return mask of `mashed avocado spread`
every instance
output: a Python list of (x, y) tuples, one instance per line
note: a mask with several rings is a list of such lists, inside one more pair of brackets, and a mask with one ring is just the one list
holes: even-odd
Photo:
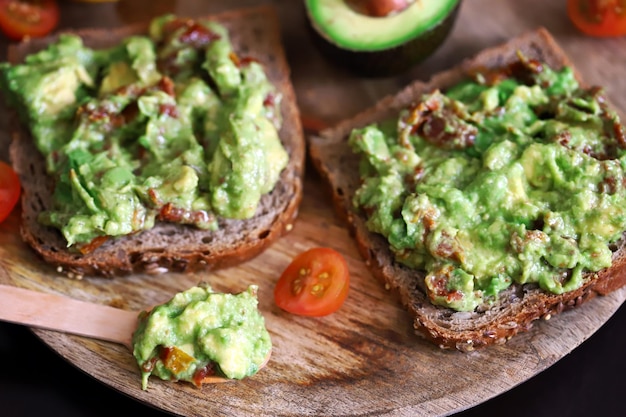
[(569, 67), (557, 71), (520, 55), (520, 61), (500, 70), (481, 73), (443, 92), (435, 91), (422, 97), (421, 101), (402, 111), (396, 119), (354, 130), (348, 140), (354, 151), (361, 155), (361, 185), (352, 201), (366, 216), (368, 229), (387, 238), (396, 261), (425, 272), (425, 289), (433, 303), (461, 311), (470, 311), (487, 306), (497, 299), (498, 294), (513, 283), (531, 283), (556, 294), (576, 289), (583, 283), (583, 274), (612, 266), (612, 244), (619, 240), (626, 227), (626, 131), (615, 112), (608, 107), (601, 88), (581, 89)]
[(217, 217), (244, 219), (254, 215), (261, 197), (273, 189), (289, 158), (276, 132), (281, 126), (280, 95), (269, 82), (261, 64), (254, 59), (236, 56), (225, 27), (214, 21), (181, 19), (168, 15), (152, 20), (148, 35), (127, 37), (116, 46), (96, 50), (86, 47), (79, 36), (62, 35), (46, 49), (27, 57), (22, 65), (0, 64), (0, 84), (5, 95), (28, 126), (38, 148), (45, 157), (47, 172), (56, 180), (53, 208), (41, 214), (39, 222), (60, 229), (69, 246), (75, 245), (85, 252), (99, 240), (152, 228), (156, 221), (175, 222), (213, 230), (218, 228)]
[(252, 285), (244, 292), (237, 294), (215, 293), (205, 282), (197, 286), (177, 294), (168, 302), (140, 315), (138, 328), (133, 335), (133, 353), (142, 372), (142, 388), (146, 390), (150, 375), (155, 375), (164, 380), (187, 381), (200, 386), (204, 377), (216, 375), (232, 379), (241, 379), (254, 374), (262, 367), (270, 353), (272, 345), (263, 317), (258, 310), (257, 287)]

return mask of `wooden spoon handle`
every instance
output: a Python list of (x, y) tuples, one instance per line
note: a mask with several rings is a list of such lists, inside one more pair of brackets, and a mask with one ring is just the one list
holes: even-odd
[(122, 344), (130, 348), (132, 335), (137, 326), (138, 313), (134, 311), (127, 311), (103, 305), (78, 300), (63, 296), (34, 291), (0, 284), (0, 320), (45, 329), (64, 332)]

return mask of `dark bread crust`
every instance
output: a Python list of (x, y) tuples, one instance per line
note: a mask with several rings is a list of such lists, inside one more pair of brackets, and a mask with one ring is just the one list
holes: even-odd
[[(596, 274), (588, 274), (582, 287), (574, 291), (560, 295), (546, 293), (534, 285), (515, 285), (502, 293), (498, 303), (485, 311), (477, 312), (459, 312), (432, 304), (424, 291), (423, 273), (405, 267), (395, 262), (384, 237), (367, 231), (365, 220), (352, 205), (351, 199), (359, 185), (358, 163), (347, 143), (347, 137), (352, 128), (360, 127), (389, 117), (419, 98), (423, 94), (437, 88), (444, 89), (455, 84), (477, 69), (502, 67), (515, 60), (519, 50), (529, 58), (537, 59), (556, 69), (572, 64), (550, 34), (543, 27), (515, 38), (504, 44), (488, 49), (465, 61), (455, 68), (438, 74), (427, 82), (414, 82), (396, 95), (384, 98), (373, 107), (317, 135), (309, 137), (309, 152), (314, 166), (329, 186), (337, 213), (347, 224), (355, 239), (360, 252), (371, 272), (391, 290), (397, 291), (403, 304), (413, 316), (415, 331), (443, 348), (469, 351), (490, 345), (503, 343), (519, 332), (528, 330), (536, 319), (548, 319), (553, 315), (574, 307), (598, 295), (605, 295), (626, 285), (626, 257), (622, 241), (614, 248), (613, 266)], [(578, 73), (574, 70), (577, 78), (584, 85)]]
[[(133, 235), (107, 241), (91, 253), (84, 255), (73, 253), (66, 248), (66, 241), (57, 230), (40, 225), (37, 221), (38, 213), (50, 206), (53, 182), (45, 173), (43, 159), (26, 131), (15, 122), (10, 152), (12, 163), (20, 176), (23, 186), (22, 207), (23, 211), (21, 233), (24, 240), (49, 263), (71, 276), (97, 275), (110, 276), (139, 272), (158, 273), (168, 271), (187, 272), (199, 269), (215, 269), (236, 265), (259, 254), (285, 233), (291, 230), (302, 198), (305, 146), (304, 138), (289, 69), (280, 37), (279, 24), (275, 9), (265, 6), (226, 12), (207, 17), (220, 21), (229, 29), (232, 43), (237, 54), (256, 58), (263, 64), (269, 79), (282, 95), (281, 107), (283, 122), (279, 135), (290, 157), (288, 165), (281, 174), (279, 181), (274, 190), (262, 198), (258, 211), (253, 218), (246, 220), (220, 220), (218, 232), (205, 231), (189, 226), (159, 223), (154, 229)], [(127, 35), (147, 32), (147, 25), (135, 25), (112, 30), (84, 30), (72, 32), (80, 35), (86, 45), (96, 48), (111, 46)], [(52, 38), (34, 40), (10, 47), (9, 62), (21, 62), (25, 56), (46, 46)]]

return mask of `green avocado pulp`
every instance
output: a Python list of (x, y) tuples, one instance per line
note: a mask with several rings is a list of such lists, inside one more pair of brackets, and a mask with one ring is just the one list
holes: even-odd
[(279, 138), (281, 96), (269, 82), (261, 64), (254, 59), (237, 56), (233, 51), (227, 30), (215, 21), (179, 19), (169, 15), (152, 20), (148, 36), (130, 36), (112, 48), (97, 50), (86, 48), (78, 36), (63, 35), (46, 49), (29, 56), (20, 65), (0, 64), (0, 84), (9, 102), (18, 110), (23, 121), (27, 123), (38, 148), (45, 157), (47, 172), (55, 178), (54, 207), (40, 215), (39, 222), (60, 229), (69, 246), (75, 245), (83, 252), (103, 238), (125, 235), (152, 228), (157, 221), (181, 223), (211, 230), (218, 229), (218, 218), (245, 219), (254, 216), (261, 197), (273, 189), (288, 161), (288, 155)]
[(149, 375), (154, 375), (164, 380), (187, 381), (199, 386), (203, 377), (217, 375), (232, 379), (240, 379), (253, 375), (263, 366), (272, 348), (270, 336), (265, 326), (264, 318), (258, 310), (257, 287), (252, 285), (244, 292), (237, 294), (216, 293), (205, 282), (197, 286), (175, 295), (170, 301), (140, 314), (138, 327), (132, 337), (133, 353), (142, 372), (142, 388), (147, 389)]
[(582, 286), (584, 273), (598, 271), (612, 265), (611, 244), (619, 240), (626, 227), (626, 130), (615, 113), (607, 105), (601, 89), (580, 89), (570, 68), (555, 71), (537, 62), (520, 57), (520, 61), (498, 72), (482, 73), (442, 93), (437, 90), (422, 97), (422, 101), (401, 112), (396, 119), (354, 130), (348, 139), (353, 151), (361, 155), (360, 169), (362, 182), (352, 202), (367, 218), (367, 229), (387, 237), (393, 255), (398, 262), (426, 272), (424, 287), (433, 303), (461, 311), (473, 311), (496, 301), (499, 293), (514, 283), (532, 283), (551, 293), (560, 294)]
[(460, 0), (415, 0), (403, 11), (383, 17), (372, 17), (354, 10), (346, 0), (306, 0), (307, 9), (311, 20), (318, 30), (339, 47), (355, 51), (379, 51), (395, 47), (418, 37), (436, 26), (454, 11)]

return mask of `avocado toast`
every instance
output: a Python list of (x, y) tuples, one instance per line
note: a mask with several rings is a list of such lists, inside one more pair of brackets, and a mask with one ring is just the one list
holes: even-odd
[[(10, 152), (13, 164), (20, 176), (23, 187), (22, 209), (23, 213), (22, 236), (47, 262), (71, 276), (97, 275), (109, 276), (137, 272), (158, 273), (168, 271), (190, 271), (200, 268), (219, 268), (237, 264), (258, 254), (292, 227), (302, 195), (304, 143), (298, 112), (280, 37), (277, 17), (271, 8), (261, 7), (228, 12), (208, 17), (209, 21), (216, 21), (228, 30), (233, 52), (229, 57), (238, 66), (254, 65), (262, 66), (269, 81), (276, 91), (275, 104), (280, 107), (281, 124), (277, 134), (288, 158), (272, 190), (263, 194), (251, 217), (228, 218), (217, 215), (216, 226), (201, 228), (185, 224), (185, 215), (177, 216), (176, 210), (163, 211), (163, 205), (158, 214), (161, 219), (170, 220), (183, 217), (182, 222), (157, 221), (154, 227), (147, 230), (135, 231), (122, 237), (94, 239), (94, 245), (86, 244), (83, 248), (69, 247), (67, 239), (56, 229), (41, 223), (41, 214), (51, 210), (55, 181), (46, 173), (46, 162), (35, 146), (27, 128), (16, 122)], [(108, 48), (133, 35), (148, 33), (147, 24), (111, 30), (87, 30), (75, 32), (86, 46), (95, 50)], [(56, 37), (29, 41), (11, 48), (8, 59), (12, 63), (22, 62), (26, 56), (46, 48)], [(161, 105), (159, 113), (175, 117), (176, 113)], [(198, 41), (191, 35), (190, 42)]]
[[(464, 230), (458, 231), (457, 239), (442, 239), (448, 232), (428, 234), (437, 229), (438, 215), (427, 217), (428, 207), (413, 212), (425, 228), (426, 242), (435, 254), (435, 260), (426, 261), (425, 267), (412, 267), (423, 254), (413, 255), (410, 249), (402, 250), (402, 244), (412, 245), (409, 234), (396, 234), (394, 250), (383, 234), (385, 227), (373, 228), (371, 223), (385, 223), (385, 218), (375, 220), (370, 214), (389, 204), (389, 198), (378, 197), (378, 204), (359, 204), (359, 198), (366, 198), (368, 193), (361, 186), (369, 180), (358, 175), (363, 164), (353, 150), (359, 140), (375, 147), (376, 141), (363, 128), (395, 118), (408, 108), (408, 121), (410, 131), (437, 141), (451, 131), (457, 133), (465, 130), (449, 127), (435, 130), (438, 111), (447, 108), (432, 96), (438, 92), (455, 88), (468, 79), (493, 76), (507, 79), (511, 68), (521, 63), (541, 74), (539, 66), (545, 65), (557, 72), (569, 67), (573, 79), (586, 88), (575, 68), (545, 29), (524, 34), (502, 45), (484, 51), (455, 68), (436, 75), (427, 83), (416, 81), (394, 96), (383, 99), (375, 106), (346, 121), (309, 138), (309, 149), (313, 163), (328, 184), (337, 211), (353, 233), (359, 249), (369, 269), (390, 289), (398, 293), (402, 301), (413, 317), (413, 324), (416, 331), (441, 347), (469, 351), (493, 344), (503, 343), (519, 332), (528, 330), (538, 318), (548, 319), (553, 315), (577, 306), (599, 294), (604, 295), (625, 285), (622, 228), (610, 240), (608, 248), (609, 265), (594, 271), (585, 270), (578, 275), (565, 267), (571, 257), (564, 256), (565, 261), (556, 261), (551, 255), (558, 252), (551, 249), (539, 257), (538, 271), (551, 264), (559, 265), (553, 281), (566, 286), (568, 282), (578, 281), (571, 288), (548, 291), (540, 281), (513, 282), (513, 276), (505, 274), (514, 269), (508, 262), (498, 264), (506, 273), (497, 270), (494, 274), (498, 277), (482, 288), (467, 278), (470, 274), (457, 270), (456, 265), (469, 263), (464, 250), (454, 247), (468, 235)], [(457, 135), (448, 145), (468, 150), (480, 141), (479, 133), (468, 128), (469, 135)], [(547, 217), (540, 222), (532, 221), (523, 226), (530, 236), (546, 236), (545, 232), (550, 224)], [(624, 125), (607, 121), (610, 135), (619, 143), (623, 137)], [(410, 175), (418, 185), (427, 175), (421, 176), (423, 165), (416, 164)], [(387, 163), (384, 148), (369, 159), (372, 165)], [(498, 189), (495, 182), (485, 196), (485, 202), (498, 201)], [(478, 295), (489, 301), (463, 305), (462, 300)], [(601, 228), (612, 223), (613, 217), (609, 216), (589, 228)], [(474, 210), (479, 204), (469, 204), (458, 213), (462, 216)], [(391, 222), (398, 218), (399, 208), (389, 207)], [(504, 247), (515, 247), (515, 233), (511, 233), (512, 239)], [(464, 108), (452, 106), (457, 116), (465, 113)], [(459, 289), (470, 282), (477, 291)], [(529, 254), (521, 249), (515, 256), (521, 258)], [(419, 224), (407, 222), (407, 228), (419, 228)], [(609, 105), (603, 97), (598, 99), (602, 107)], [(488, 258), (493, 254), (487, 249), (481, 257)], [(606, 156), (593, 155), (592, 159), (603, 160)], [(539, 127), (545, 116), (539, 111)], [(614, 219), (623, 220), (623, 215), (615, 213)], [(469, 229), (481, 228), (480, 221)], [(568, 137), (561, 146), (569, 146)], [(494, 291), (503, 282), (509, 283)], [(464, 136), (471, 144), (463, 143)], [(452, 167), (448, 175), (455, 175)], [(405, 205), (401, 216), (406, 216)], [(424, 96), (432, 100), (421, 101)], [(490, 102), (485, 95), (484, 103)], [(589, 155), (595, 154), (587, 148)]]

